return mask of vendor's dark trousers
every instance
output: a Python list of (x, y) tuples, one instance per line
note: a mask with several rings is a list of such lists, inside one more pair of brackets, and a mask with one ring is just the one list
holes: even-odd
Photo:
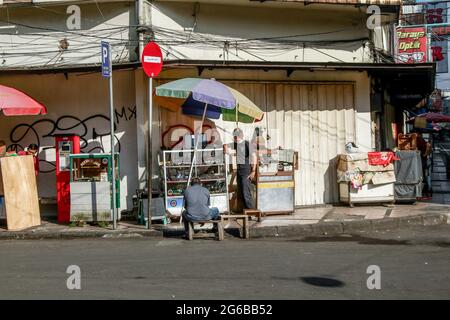
[(254, 209), (254, 203), (252, 194), (251, 190), (252, 186), (251, 180), (247, 177), (251, 174), (249, 172), (248, 174), (244, 174), (242, 175), (238, 174), (237, 177), (237, 184), (239, 195), (239, 197), (243, 200), (245, 209)]

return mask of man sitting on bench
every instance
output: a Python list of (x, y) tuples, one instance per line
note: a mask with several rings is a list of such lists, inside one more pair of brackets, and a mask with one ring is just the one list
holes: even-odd
[(183, 205), (185, 209), (183, 213), (183, 217), (186, 234), (188, 230), (188, 222), (216, 220), (220, 219), (220, 214), (218, 208), (215, 207), (209, 208), (210, 204), (210, 195), (209, 190), (202, 186), (199, 178), (196, 177), (192, 179), (192, 185), (185, 190), (184, 195)]

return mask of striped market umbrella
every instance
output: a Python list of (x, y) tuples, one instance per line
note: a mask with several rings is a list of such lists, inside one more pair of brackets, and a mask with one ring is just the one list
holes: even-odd
[(181, 107), (184, 114), (189, 115), (202, 116), (205, 111), (205, 117), (212, 119), (219, 119), (222, 114), (223, 121), (230, 121), (246, 123), (251, 123), (262, 120), (263, 116), (263, 111), (258, 108), (250, 99), (238, 91), (218, 81), (209, 79), (193, 78), (184, 78), (167, 83), (157, 87), (155, 92), (157, 103), (164, 107), (166, 105), (171, 109), (177, 106)]
[[(203, 127), (205, 117), (212, 119), (219, 119), (221, 115), (224, 121), (231, 121), (249, 123), (262, 120), (264, 113), (251, 100), (241, 93), (234, 89), (229, 87), (224, 84), (213, 79), (191, 78), (183, 78), (158, 86), (155, 91), (157, 103), (164, 107), (166, 105), (173, 110), (177, 106), (181, 107), (184, 114), (198, 116), (202, 116), (202, 121), (199, 130)], [(194, 154), (190, 170), (188, 186), (191, 180), (193, 165), (195, 162), (196, 152), (198, 148), (198, 138), (194, 148)]]

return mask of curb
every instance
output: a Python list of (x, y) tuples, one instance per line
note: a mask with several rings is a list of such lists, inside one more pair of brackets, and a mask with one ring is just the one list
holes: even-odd
[[(271, 238), (301, 236), (317, 236), (347, 234), (357, 233), (386, 231), (401, 228), (424, 226), (423, 227), (450, 224), (450, 213), (442, 213), (430, 212), (430, 213), (407, 217), (386, 218), (373, 220), (363, 220), (336, 222), (335, 221), (301, 225), (257, 227), (250, 228), (250, 238)], [(52, 232), (38, 231), (22, 231), (0, 232), (0, 240), (26, 240), (61, 239), (101, 238), (110, 239), (126, 239), (147, 238), (160, 239), (178, 237), (182, 237), (185, 231), (181, 228), (170, 229), (163, 227), (158, 229), (148, 230), (134, 230), (126, 231), (108, 230), (72, 231)], [(230, 236), (239, 238), (241, 230), (237, 228), (228, 228), (224, 230)]]
[(408, 217), (388, 218), (373, 220), (364, 220), (337, 222), (324, 222), (313, 225), (300, 225), (290, 226), (268, 227), (254, 228), (250, 229), (250, 238), (256, 238), (281, 237), (296, 236), (320, 236), (329, 235), (350, 234), (354, 233), (387, 231), (400, 228), (420, 226), (432, 226), (450, 224), (450, 215), (445, 213), (431, 213)]
[(33, 240), (56, 239), (71, 239), (94, 238), (103, 238), (107, 239), (124, 238), (156, 238), (163, 239), (163, 232), (156, 230), (134, 231), (132, 231), (81, 231), (51, 232), (38, 232), (22, 231), (0, 232), (0, 240)]

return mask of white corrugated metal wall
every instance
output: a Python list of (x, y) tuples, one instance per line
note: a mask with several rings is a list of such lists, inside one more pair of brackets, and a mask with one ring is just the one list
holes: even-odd
[(293, 149), (299, 152), (300, 169), (296, 172), (296, 205), (313, 205), (338, 202), (338, 191), (336, 181), (336, 155), (344, 152), (345, 144), (350, 141), (355, 141), (355, 114), (354, 87), (353, 83), (278, 83), (228, 82), (226, 83), (245, 94), (266, 112), (264, 121), (258, 125), (268, 132), (272, 139), (272, 148), (275, 144), (285, 148)]

